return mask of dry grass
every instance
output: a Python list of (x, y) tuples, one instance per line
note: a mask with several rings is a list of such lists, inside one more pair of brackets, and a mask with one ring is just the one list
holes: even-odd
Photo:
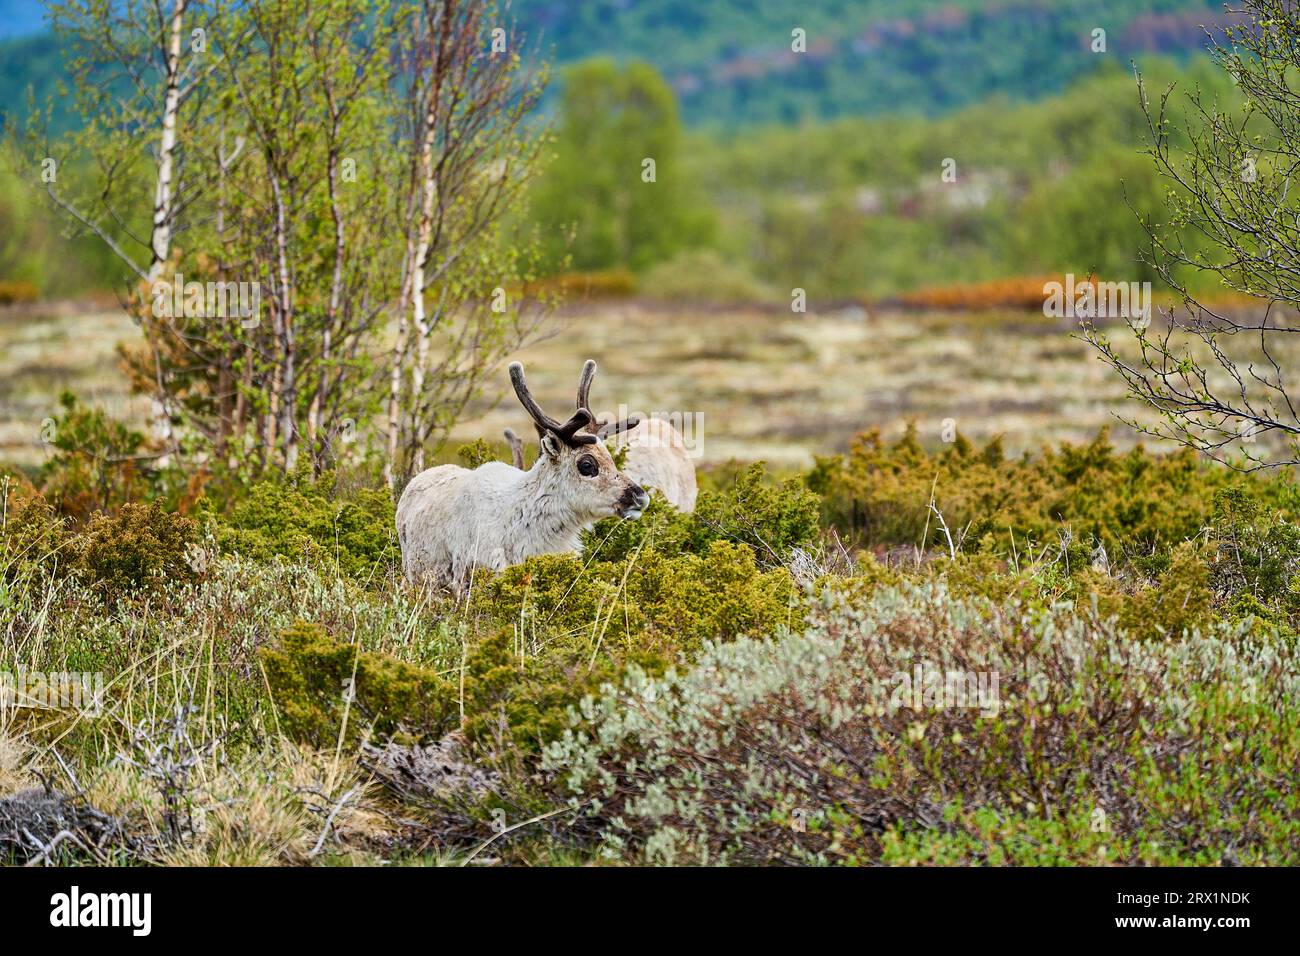
[[(637, 411), (704, 412), (703, 464), (763, 458), (780, 467), (803, 467), (817, 454), (842, 449), (855, 432), (876, 426), (893, 435), (914, 420), (924, 441), (937, 444), (947, 418), (974, 440), (1003, 434), (1009, 451), (1035, 450), (1045, 443), (1085, 440), (1109, 422), (1121, 447), (1139, 440), (1112, 412), (1134, 413), (1117, 379), (1074, 334), (1076, 328), (1024, 311), (936, 312), (841, 310), (794, 314), (778, 310), (668, 306), (626, 299), (570, 307), (555, 317), (557, 334), (514, 355), (529, 365), (529, 382), (545, 404), (568, 408), (581, 358), (595, 357), (602, 365), (593, 396), (610, 413), (620, 401)], [(40, 421), (55, 411), (58, 390), (70, 387), (92, 402), (143, 424), (147, 402), (126, 395), (113, 348), (138, 333), (126, 315), (100, 305), (82, 311), (65, 305), (0, 313), (0, 459), (30, 465), (42, 461)], [(453, 444), (481, 436), (497, 442), (505, 426), (522, 432), (527, 424), (501, 373), (498, 386), (476, 402), (453, 434)]]

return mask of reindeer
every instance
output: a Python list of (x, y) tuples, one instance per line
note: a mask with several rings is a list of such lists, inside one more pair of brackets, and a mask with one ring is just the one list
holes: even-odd
[(522, 439), (511, 428), (506, 428), (503, 433), (511, 452), (513, 467), (520, 470), (525, 470), (525, 459)]
[(622, 433), (615, 445), (627, 448), (621, 472), (645, 488), (657, 489), (672, 506), (683, 512), (693, 512), (696, 504), (697, 486), (694, 464), (687, 454), (683, 437), (668, 420), (650, 417)]
[[(686, 452), (682, 436), (671, 423), (663, 419), (647, 418), (622, 433), (617, 445), (628, 448), (621, 472), (644, 488), (658, 490), (673, 507), (682, 512), (693, 512), (697, 497), (697, 485), (694, 465)], [(522, 470), (524, 466), (523, 440), (511, 429), (507, 428), (503, 434), (510, 448), (514, 467)], [(607, 437), (603, 426), (597, 426), (596, 434), (602, 438)]]
[[(640, 517), (650, 498), (638, 484), (618, 471), (611, 456), (592, 429), (596, 424), (586, 402), (597, 363), (588, 359), (580, 379), (577, 411), (563, 424), (547, 415), (531, 395), (520, 362), (508, 367), (514, 391), (536, 426), (541, 453), (531, 469), (524, 471), (501, 462), (488, 462), (473, 470), (454, 465), (442, 465), (420, 472), (405, 488), (397, 506), (396, 520), (405, 576), (411, 581), (429, 581), (462, 592), (474, 568), (501, 569), (535, 555), (578, 551), (581, 531), (605, 516), (618, 515), (630, 521)], [(636, 417), (607, 426), (610, 435), (636, 427)]]

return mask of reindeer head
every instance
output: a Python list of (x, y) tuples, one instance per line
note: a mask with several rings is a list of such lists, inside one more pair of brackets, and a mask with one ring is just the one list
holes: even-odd
[(635, 418), (610, 426), (596, 422), (589, 408), (588, 394), (597, 366), (591, 359), (584, 365), (578, 389), (576, 412), (563, 424), (545, 414), (531, 395), (525, 382), (523, 366), (517, 362), (510, 364), (509, 371), (515, 392), (532, 419), (539, 435), (541, 454), (535, 467), (544, 469), (555, 494), (563, 498), (565, 506), (585, 519), (595, 520), (614, 514), (629, 519), (638, 518), (649, 503), (649, 496), (639, 485), (619, 473), (610, 454), (599, 438), (634, 426), (638, 422)]

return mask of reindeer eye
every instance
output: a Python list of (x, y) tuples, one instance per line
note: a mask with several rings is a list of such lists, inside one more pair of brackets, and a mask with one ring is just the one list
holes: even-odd
[(593, 456), (589, 455), (582, 455), (577, 462), (577, 468), (580, 474), (586, 477), (595, 477), (599, 472), (599, 465)]

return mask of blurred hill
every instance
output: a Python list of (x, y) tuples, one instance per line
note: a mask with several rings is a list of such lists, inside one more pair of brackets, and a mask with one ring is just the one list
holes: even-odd
[[(1107, 61), (1123, 62), (1145, 51), (1184, 57), (1204, 46), (1203, 24), (1221, 24), (1227, 15), (1214, 0), (834, 0), (584, 0), (515, 0), (510, 12), (540, 56), (562, 65), (599, 55), (619, 60), (643, 59), (663, 73), (679, 99), (686, 123), (724, 127), (894, 112), (936, 115), (997, 95), (1032, 100), (1061, 90)], [(25, 90), (30, 84), (41, 98), (53, 92), (60, 65), (42, 25), (43, 6), (36, 0), (0, 0), (0, 103), (10, 115), (24, 115)], [(1106, 55), (1091, 52), (1094, 29), (1106, 30)], [(793, 29), (806, 31), (806, 53), (791, 52)]]
[[(609, 274), (617, 285), (680, 301), (783, 302), (798, 287), (814, 302), (874, 301), (948, 286), (1069, 272), (1147, 281), (1155, 277), (1135, 256), (1145, 237), (1134, 211), (1159, 220), (1165, 187), (1140, 149), (1146, 134), (1129, 61), (1135, 61), (1156, 88), (1178, 81), (1181, 93), (1198, 88), (1229, 103), (1237, 92), (1198, 50), (1206, 42), (1202, 23), (1224, 22), (1210, 0), (857, 0), (717, 0), (704, 4), (674, 0), (514, 0), (511, 10), (537, 54), (561, 64), (547, 104), (557, 135), (551, 160), (514, 235), (520, 247), (539, 248), (543, 273)], [(97, 241), (66, 228), (10, 149), (0, 148), (0, 282), (21, 282), (49, 299), (120, 287), (119, 267)], [(40, 25), (36, 0), (0, 0), (9, 37), (0, 41), (0, 110), (12, 117), (27, 116), (27, 88), (55, 104), (54, 127), (71, 124), (56, 39)], [(651, 191), (640, 176), (643, 157), (657, 157), (659, 178)], [(790, 33), (807, 30), (806, 54), (790, 52)], [(1106, 53), (1092, 53), (1093, 30), (1105, 30)], [(944, 163), (953, 163), (953, 182), (940, 178)]]
[[(1226, 15), (1215, 0), (874, 0), (709, 0), (515, 0), (514, 13), (533, 38), (561, 64), (595, 55), (646, 60), (663, 73), (679, 98), (687, 123), (725, 126), (895, 112), (939, 114), (996, 95), (1030, 100), (1059, 91), (1108, 60), (1124, 61), (1143, 52), (1182, 56), (1198, 52), (1206, 42), (1201, 24), (1222, 24)], [(1092, 53), (1092, 30), (1106, 30), (1106, 56)], [(791, 52), (792, 32), (796, 27), (806, 32), (806, 54)]]

